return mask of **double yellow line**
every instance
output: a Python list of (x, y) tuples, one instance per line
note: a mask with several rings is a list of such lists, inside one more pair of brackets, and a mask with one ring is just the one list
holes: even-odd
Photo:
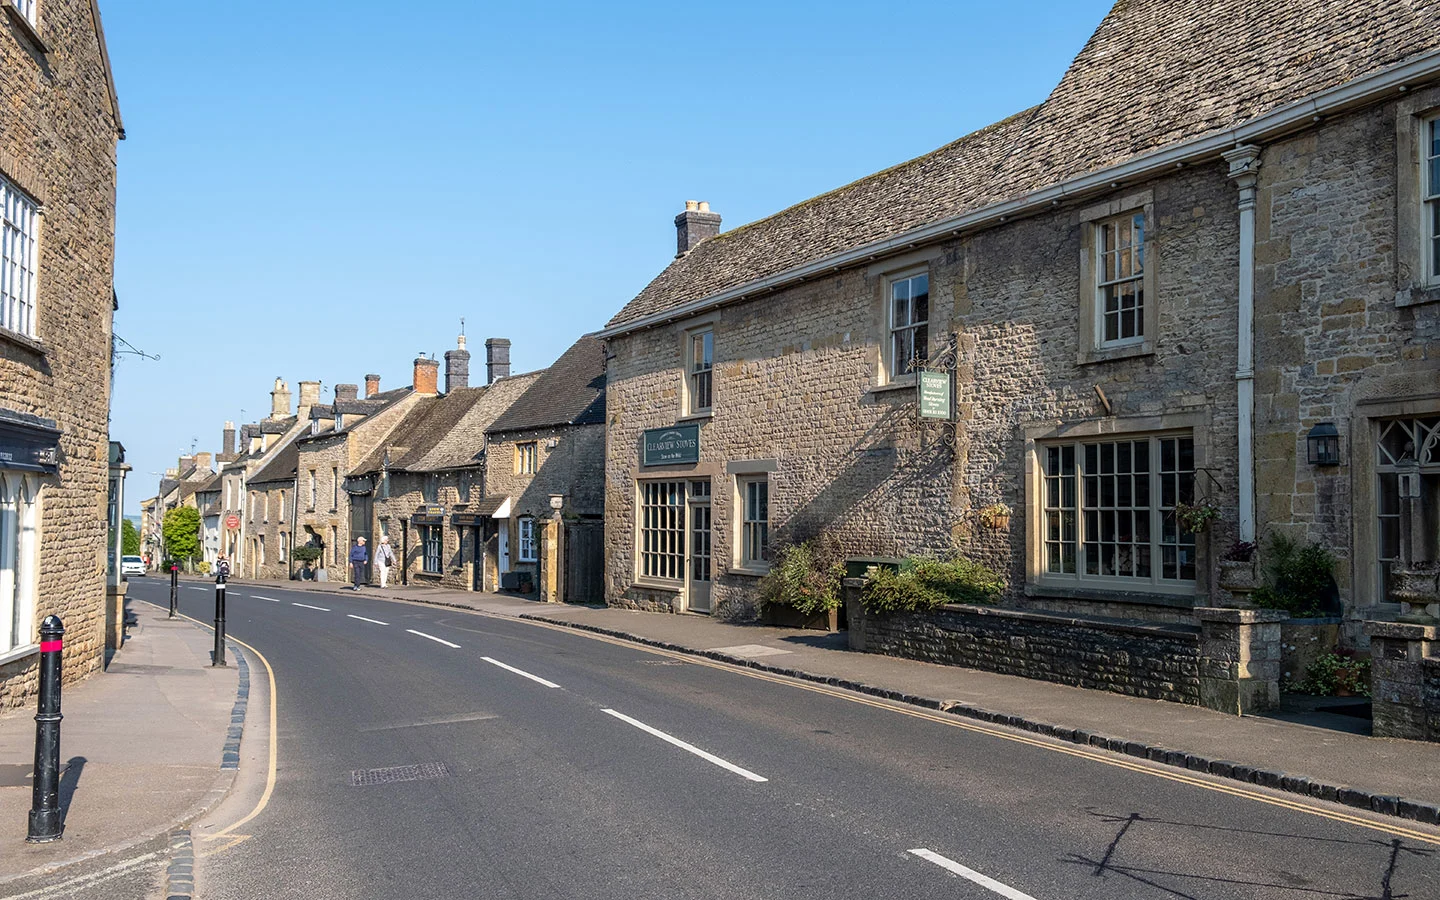
[[(867, 697), (807, 682), (708, 658), (661, 649), (582, 629), (529, 619), (521, 619), (528, 623), (654, 654), (803, 690), (1005, 740), (1211, 791), (1270, 805), (1440, 847), (1440, 836), (1404, 827), (1376, 821), (1280, 796), (1274, 796), (1241, 786), (1203, 778), (1126, 758), (1099, 753), (1060, 742), (1028, 736)], [(484, 613), (499, 618), (513, 618)]]

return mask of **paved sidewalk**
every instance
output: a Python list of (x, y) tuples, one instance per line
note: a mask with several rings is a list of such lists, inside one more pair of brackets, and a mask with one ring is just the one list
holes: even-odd
[(34, 704), (0, 716), (0, 878), (1, 883), (38, 870), (56, 868), (152, 840), (222, 797), (236, 773), (221, 770), (222, 754), (237, 698), (238, 670), (233, 659), (228, 669), (209, 668), (212, 636), (185, 619), (168, 620), (166, 612), (141, 601), (127, 604), (140, 622), (105, 671), (63, 691), (60, 801), (66, 819), (63, 839), (49, 844), (25, 844), (32, 789), (30, 777), (34, 755)]
[[(1004, 675), (849, 651), (846, 635), (720, 622), (701, 615), (671, 615), (537, 602), (520, 597), (409, 586), (365, 587), (362, 594), (478, 610), (494, 614), (541, 618), (871, 692), (996, 723), (1007, 724), (1181, 766), (1427, 822), (1440, 822), (1440, 744), (1374, 738), (1275, 718), (1231, 716), (1193, 706), (1133, 698)], [(350, 591), (343, 585), (291, 582), (285, 587), (326, 592)]]

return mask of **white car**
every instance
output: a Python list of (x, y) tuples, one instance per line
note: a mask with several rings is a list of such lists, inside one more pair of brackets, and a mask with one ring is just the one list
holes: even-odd
[(128, 576), (132, 575), (145, 576), (146, 572), (143, 560), (141, 556), (129, 555), (124, 555), (121, 561), (121, 571), (122, 575)]

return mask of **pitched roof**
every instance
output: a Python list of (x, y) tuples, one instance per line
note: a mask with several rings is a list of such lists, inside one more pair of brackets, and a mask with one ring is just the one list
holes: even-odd
[(298, 467), (298, 441), (287, 441), (274, 456), (247, 480), (248, 485), (287, 481), (293, 481)]
[(1440, 3), (1404, 3), (1393, 0), (1118, 0), (1044, 103), (916, 158), (703, 242), (674, 261), (609, 321), (607, 328), (627, 325), (841, 252), (899, 236), (916, 228), (986, 208), (1173, 144), (1231, 128), (1270, 110), (1439, 47)]
[(361, 475), (379, 472), (384, 464), (385, 454), (389, 452), (389, 469), (396, 471), (431, 471), (477, 465), (483, 460), (485, 429), (502, 413), (538, 378), (539, 373), (529, 373), (504, 379), (485, 386), (457, 389), (435, 398), (421, 398), (391, 433), (393, 439), (378, 446), (354, 470), (353, 474)]
[[(365, 399), (343, 400), (330, 404), (312, 406), (310, 410), (310, 421), (335, 420), (337, 408), (341, 415), (358, 415), (367, 418), (377, 413), (391, 404), (414, 392), (413, 387), (407, 386), (379, 393)], [(362, 420), (338, 429), (332, 426), (312, 435), (305, 435), (300, 438), (306, 440), (346, 433), (355, 425), (361, 424)]]
[(488, 433), (563, 425), (603, 424), (605, 420), (605, 356), (603, 346), (594, 332), (581, 337), (551, 366), (542, 372), (530, 387), (486, 429)]

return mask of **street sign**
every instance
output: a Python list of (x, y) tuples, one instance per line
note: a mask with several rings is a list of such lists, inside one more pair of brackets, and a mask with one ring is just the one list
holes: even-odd
[(688, 424), (666, 428), (646, 430), (643, 434), (642, 466), (648, 466), (693, 463), (698, 463), (699, 453), (699, 424)]
[(941, 371), (933, 371), (921, 370), (918, 376), (918, 403), (919, 417), (927, 419), (950, 420), (952, 416), (951, 387), (950, 373)]
[(225, 526), (228, 530), (238, 530), (241, 524), (240, 519), (237, 515), (231, 514), (226, 517)]

